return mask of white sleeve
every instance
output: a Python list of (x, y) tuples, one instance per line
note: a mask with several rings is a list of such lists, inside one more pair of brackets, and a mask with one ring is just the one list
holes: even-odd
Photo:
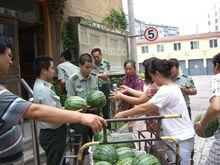
[(148, 101), (151, 103), (156, 106), (160, 109), (167, 105), (170, 101), (171, 100), (171, 96), (172, 96), (169, 90), (169, 89), (162, 87), (157, 91), (157, 93)]
[(217, 75), (212, 78), (211, 87), (211, 91), (212, 93), (211, 98), (215, 96), (220, 96), (220, 74), (219, 76)]
[(57, 68), (57, 74), (58, 80), (60, 80), (65, 78), (65, 74), (63, 69), (62, 69), (60, 65), (58, 65)]

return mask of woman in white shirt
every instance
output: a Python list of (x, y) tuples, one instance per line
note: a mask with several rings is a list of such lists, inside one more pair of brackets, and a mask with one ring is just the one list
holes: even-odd
[(147, 102), (143, 104), (135, 106), (135, 107), (129, 110), (116, 114), (115, 118), (123, 118), (136, 115), (143, 115), (154, 111), (159, 110), (160, 115), (177, 114), (182, 115), (182, 118), (172, 119), (166, 119), (162, 120), (163, 136), (170, 136), (174, 138), (179, 139), (180, 145), (180, 155), (182, 159), (181, 165), (190, 165), (190, 156), (194, 146), (194, 137), (195, 133), (194, 130), (193, 125), (190, 120), (187, 108), (182, 94), (180, 88), (170, 79), (171, 71), (170, 73), (171, 67), (167, 60), (156, 59), (152, 61), (151, 66), (149, 66), (149, 72), (151, 76), (156, 83), (161, 86), (155, 95)]

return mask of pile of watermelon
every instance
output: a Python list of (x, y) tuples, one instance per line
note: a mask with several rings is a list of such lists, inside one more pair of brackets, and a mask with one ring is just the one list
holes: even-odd
[[(219, 123), (217, 119), (215, 120), (210, 123), (209, 124), (207, 128), (205, 130), (205, 138), (207, 138), (213, 136), (217, 129), (218, 129), (219, 125)], [(194, 123), (196, 123), (200, 121), (204, 116), (204, 113), (200, 113), (202, 114), (198, 114), (195, 118)]]
[(160, 163), (158, 159), (154, 156), (150, 154), (144, 154), (136, 156), (133, 150), (125, 148), (120, 148), (116, 150), (115, 151), (114, 147), (107, 145), (103, 145), (99, 146), (97, 148), (94, 152), (94, 154), (93, 158), (95, 162), (94, 165), (160, 165)]
[(68, 97), (66, 101), (65, 102), (65, 109), (76, 111), (76, 110), (83, 109), (87, 107), (95, 108), (99, 108), (103, 107), (106, 101), (106, 98), (103, 92), (102, 91), (94, 90), (96, 91), (91, 91), (86, 97), (85, 99), (82, 98), (78, 96), (72, 96)]
[[(135, 154), (134, 150), (135, 146), (133, 142), (129, 142), (131, 143), (122, 143), (103, 145), (97, 146), (93, 153), (93, 159), (95, 163), (94, 165), (160, 165), (160, 163), (158, 159), (154, 156), (149, 154), (144, 154), (137, 156)], [(107, 137), (108, 141), (122, 141), (129, 140), (131, 137), (122, 134), (121, 136), (113, 137), (108, 129), (107, 131)], [(94, 135), (94, 139), (97, 140), (102, 141), (103, 139), (103, 133), (102, 131)]]

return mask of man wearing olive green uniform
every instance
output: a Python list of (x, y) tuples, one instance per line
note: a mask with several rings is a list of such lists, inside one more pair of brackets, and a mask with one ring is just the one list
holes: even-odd
[(103, 114), (103, 118), (108, 119), (110, 118), (110, 103), (108, 97), (109, 97), (110, 89), (109, 79), (110, 71), (110, 63), (106, 60), (102, 59), (102, 56), (101, 49), (97, 48), (94, 48), (91, 52), (92, 55), (94, 60), (93, 69), (93, 73), (97, 74), (97, 75), (99, 78), (99, 90), (103, 92), (105, 95), (107, 99), (106, 98), (106, 103), (102, 109)]
[(191, 115), (190, 100), (189, 95), (195, 95), (196, 93), (196, 88), (193, 81), (191, 77), (188, 77), (184, 75), (178, 75), (176, 79), (175, 78), (175, 83), (179, 85), (184, 97), (186, 103), (190, 118), (191, 120)]
[[(48, 105), (54, 107), (61, 108), (60, 99), (56, 94), (53, 87), (52, 83), (55, 71), (54, 71), (52, 59), (50, 57), (42, 56), (41, 57), (37, 57), (35, 60), (35, 73), (37, 78), (35, 82), (33, 92), (34, 102), (36, 103)], [(42, 147), (46, 153), (47, 165), (60, 165), (63, 157), (66, 145), (66, 125), (64, 124), (53, 124), (45, 122), (39, 122), (40, 132), (39, 136), (41, 148)]]
[(190, 100), (189, 95), (196, 95), (197, 93), (197, 91), (193, 81), (192, 78), (188, 77), (184, 75), (180, 75), (179, 70), (179, 63), (177, 59), (173, 58), (169, 60), (169, 61), (171, 65), (171, 79), (177, 84), (178, 84), (181, 90), (185, 100), (188, 110), (190, 119), (191, 119), (191, 115)]
[[(67, 84), (67, 97), (72, 96), (79, 96), (85, 99), (88, 93), (94, 90), (98, 90), (98, 77), (92, 74), (91, 73), (92, 69), (92, 65), (93, 61), (92, 56), (89, 54), (81, 54), (79, 58), (79, 66), (80, 70), (76, 73), (72, 75)], [(83, 143), (87, 142), (91, 140), (92, 132), (90, 128), (79, 124), (72, 124), (71, 126), (75, 131), (76, 134), (79, 134), (83, 136)], [(75, 143), (79, 143), (80, 142), (78, 138), (75, 138), (74, 141)], [(74, 147), (76, 152), (78, 151), (78, 147)]]

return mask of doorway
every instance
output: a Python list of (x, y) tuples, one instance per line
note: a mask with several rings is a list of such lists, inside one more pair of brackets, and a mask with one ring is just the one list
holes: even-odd
[[(33, 66), (34, 64), (34, 60), (37, 56), (42, 55), (43, 55), (45, 51), (44, 46), (43, 29), (42, 25), (37, 25), (24, 22), (19, 22), (18, 27), (19, 44), (20, 64), (20, 70), (21, 78), (22, 78), (28, 83), (31, 88), (33, 88), (34, 83), (36, 78), (35, 78)], [(28, 94), (22, 89), (22, 94), (23, 98), (28, 98)]]

